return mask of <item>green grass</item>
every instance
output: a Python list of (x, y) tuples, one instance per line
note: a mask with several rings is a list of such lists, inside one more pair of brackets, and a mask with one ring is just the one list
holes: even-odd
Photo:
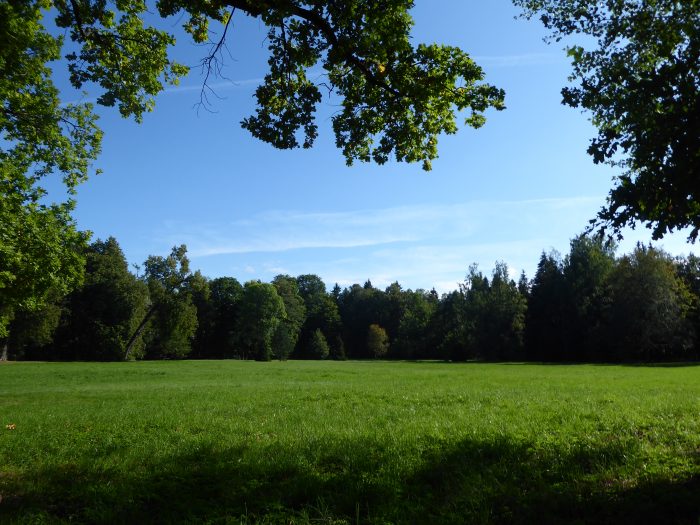
[(52, 363), (12, 363), (0, 366), (0, 523), (80, 522), (95, 523), (191, 522), (228, 523), (622, 523), (700, 523), (700, 367), (559, 366), (503, 364), (312, 362), (224, 362)]

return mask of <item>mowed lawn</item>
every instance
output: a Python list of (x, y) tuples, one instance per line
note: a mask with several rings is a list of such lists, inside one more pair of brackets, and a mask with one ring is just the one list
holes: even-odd
[(299, 362), (182, 361), (119, 363), (8, 363), (0, 367), (0, 523), (142, 523), (146, 522), (271, 523), (683, 523), (698, 525), (700, 517), (700, 367), (344, 362)]

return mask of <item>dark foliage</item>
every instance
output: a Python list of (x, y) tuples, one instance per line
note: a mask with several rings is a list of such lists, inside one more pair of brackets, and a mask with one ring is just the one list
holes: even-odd
[[(284, 523), (308, 522), (309, 513), (320, 522), (337, 523), (415, 523), (418, 515), (421, 522), (453, 524), (474, 523), (615, 524), (619, 523), (694, 524), (700, 511), (700, 481), (696, 478), (677, 483), (648, 481), (636, 486), (613, 485), (606, 489), (581, 481), (582, 474), (597, 474), (613, 465), (623, 465), (626, 451), (618, 442), (598, 447), (573, 447), (542, 452), (525, 443), (503, 438), (467, 440), (446, 448), (441, 442), (426, 446), (424, 466), (410, 476), (379, 478), (374, 474), (390, 463), (389, 452), (382, 443), (367, 437), (325, 444), (308, 465), (300, 463), (294, 451), (273, 447), (267, 453), (280, 459), (274, 462), (250, 461), (248, 447), (223, 449), (201, 446), (194, 455), (189, 453), (148, 460), (149, 478), (140, 471), (131, 476), (115, 473), (89, 461), (25, 473), (36, 480), (23, 495), (21, 508), (11, 498), (0, 507), (0, 518), (13, 516), (27, 522), (41, 520), (89, 523), (150, 523), (158, 515), (158, 522), (171, 523), (207, 522)], [(323, 477), (312, 473), (312, 469), (329, 473)], [(84, 487), (91, 486), (88, 499)]]
[[(342, 289), (336, 285), (329, 294), (319, 275), (277, 276), (271, 284), (252, 281), (243, 286), (231, 276), (209, 280), (198, 272), (190, 273), (184, 247), (175, 247), (169, 257), (149, 257), (141, 280), (130, 273), (115, 239), (96, 243), (88, 250), (84, 287), (63, 298), (58, 291), (42, 309), (16, 315), (8, 341), (9, 357), (17, 359), (117, 360), (126, 358), (287, 359), (406, 359), (568, 362), (646, 362), (694, 360), (699, 356), (697, 334), (700, 329), (700, 261), (693, 255), (678, 260), (656, 248), (639, 245), (632, 253), (616, 258), (614, 245), (599, 236), (579, 236), (573, 239), (566, 257), (543, 253), (532, 281), (521, 275), (517, 284), (510, 276), (506, 264), (498, 262), (489, 279), (473, 265), (458, 290), (440, 296), (434, 291), (404, 289), (396, 282), (381, 291), (369, 281)], [(131, 352), (125, 350), (133, 338)]]

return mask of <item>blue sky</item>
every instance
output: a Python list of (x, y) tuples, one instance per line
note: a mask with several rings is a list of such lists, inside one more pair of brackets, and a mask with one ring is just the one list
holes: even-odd
[[(244, 282), (251, 279), (271, 280), (278, 273), (320, 275), (330, 288), (336, 281), (343, 286), (369, 279), (380, 288), (397, 279), (405, 288), (454, 290), (474, 261), (488, 274), (497, 260), (506, 261), (515, 276), (523, 269), (532, 278), (541, 250), (567, 252), (570, 238), (582, 231), (603, 203), (615, 172), (611, 167), (595, 166), (584, 151), (595, 132), (586, 115), (560, 104), (560, 90), (566, 83), (570, 68), (561, 44), (545, 45), (540, 22), (515, 19), (517, 11), (508, 1), (416, 0), (414, 42), (438, 42), (462, 47), (486, 70), (487, 81), (506, 90), (507, 111), (487, 113), (488, 122), (480, 131), (463, 127), (457, 135), (442, 138), (432, 172), (423, 172), (420, 166), (391, 162), (383, 166), (360, 164), (348, 168), (335, 146), (329, 119), (335, 109), (332, 101), (323, 103), (318, 115), (320, 137), (312, 150), (277, 151), (241, 130), (239, 122), (254, 110), (253, 92), (266, 67), (265, 27), (237, 12), (230, 31), (224, 73), (228, 79), (213, 80), (217, 96), (210, 111), (196, 109), (202, 78), (196, 66), (182, 84), (158, 96), (155, 112), (146, 115), (142, 124), (120, 118), (116, 109), (99, 109), (105, 136), (102, 155), (97, 164), (105, 172), (80, 187), (76, 217), (80, 228), (93, 231), (95, 239), (115, 235), (131, 263), (140, 263), (150, 254), (166, 255), (174, 244), (187, 243), (193, 267), (210, 277), (233, 276)], [(173, 55), (193, 67), (207, 50), (182, 40)], [(665, 238), (660, 244), (675, 255), (689, 252), (683, 234)], [(650, 238), (645, 228), (627, 233), (621, 251)], [(79, 96), (66, 90), (65, 99)]]

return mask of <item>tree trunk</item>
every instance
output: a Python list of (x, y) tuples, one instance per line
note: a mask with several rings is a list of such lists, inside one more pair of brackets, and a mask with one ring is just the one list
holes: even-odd
[(2, 350), (0, 354), (0, 361), (7, 361), (8, 359), (8, 344), (6, 338), (2, 343)]
[(124, 360), (128, 360), (133, 347), (146, 326), (148, 321), (156, 310), (156, 304), (152, 305), (139, 325), (128, 341), (125, 352)]

